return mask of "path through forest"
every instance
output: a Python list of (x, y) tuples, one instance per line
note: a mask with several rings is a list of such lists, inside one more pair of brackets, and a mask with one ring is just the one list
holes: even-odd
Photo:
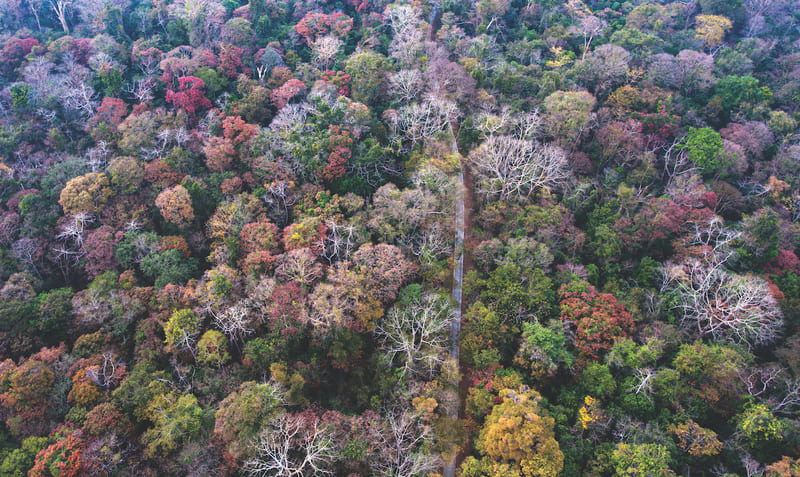
[[(452, 296), (456, 303), (456, 311), (451, 329), (451, 355), (455, 361), (457, 367), (460, 371), (459, 338), (463, 308), (462, 295), (463, 277), (465, 269), (465, 239), (469, 215), (472, 205), (472, 186), (468, 169), (463, 157), (459, 151), (457, 137), (458, 125), (450, 125), (453, 133), (452, 153), (458, 155), (460, 162), (460, 170), (458, 176), (458, 190), (456, 194), (455, 214), (454, 221), (455, 234), (454, 249), (455, 264), (453, 272), (453, 283)], [(451, 411), (453, 418), (461, 418), (462, 398), (462, 382), (454, 383), (457, 389), (457, 400)], [(445, 462), (443, 470), (443, 477), (455, 477), (455, 469), (458, 463), (458, 456), (454, 456), (449, 462)]]

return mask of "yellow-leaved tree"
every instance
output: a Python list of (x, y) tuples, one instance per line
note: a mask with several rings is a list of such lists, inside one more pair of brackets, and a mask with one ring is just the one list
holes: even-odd
[(540, 405), (541, 394), (522, 385), (518, 390), (504, 389), (500, 393), (503, 399), (500, 404), (495, 405), (485, 422), (476, 441), (476, 447), (484, 457), (479, 461), (473, 457), (467, 458), (461, 468), (463, 477), (486, 475), (490, 476), (527, 477), (555, 477), (563, 470), (564, 458), (558, 443), (554, 437), (554, 421)]
[(732, 27), (732, 22), (724, 16), (718, 15), (698, 15), (696, 18), (697, 24), (695, 29), (696, 33), (695, 38), (703, 40), (705, 47), (712, 47), (721, 44), (726, 34)]
[(114, 195), (108, 176), (103, 173), (90, 173), (76, 177), (68, 181), (65, 186), (60, 195), (59, 203), (64, 210), (65, 214), (71, 215), (75, 215), (82, 212), (93, 213), (98, 213), (102, 211), (107, 203)]

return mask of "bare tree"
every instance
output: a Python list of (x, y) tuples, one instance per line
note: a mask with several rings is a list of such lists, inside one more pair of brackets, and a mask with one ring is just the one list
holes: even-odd
[(429, 97), (422, 103), (417, 103), (401, 108), (400, 113), (400, 125), (407, 138), (414, 143), (426, 140), (441, 132), (449, 130), (451, 122), (458, 118), (459, 111), (455, 103), (442, 99)]
[(774, 367), (770, 368), (759, 368), (743, 370), (739, 370), (738, 374), (740, 379), (744, 385), (747, 392), (750, 396), (757, 397), (764, 395), (767, 391), (773, 387), (777, 379), (785, 371), (781, 368)]
[(588, 15), (580, 20), (579, 24), (572, 28), (573, 32), (583, 37), (583, 50), (582, 59), (585, 59), (587, 53), (591, 43), (596, 36), (601, 35), (604, 30), (608, 27), (608, 23), (593, 15)]
[(311, 46), (313, 58), (313, 64), (319, 68), (326, 69), (332, 65), (336, 55), (340, 50), (343, 44), (342, 39), (329, 35), (316, 39)]
[(408, 67), (413, 64), (417, 54), (422, 48), (422, 42), (424, 38), (424, 33), (422, 29), (423, 22), (421, 18), (419, 9), (411, 5), (404, 5), (392, 4), (386, 8), (384, 13), (386, 19), (391, 26), (393, 35), (389, 48), (390, 57), (397, 60), (404, 67)]
[(385, 424), (376, 432), (374, 437), (381, 451), (376, 453), (374, 461), (371, 466), (376, 475), (388, 477), (395, 477), (399, 476), (410, 477), (423, 476), (438, 469), (441, 464), (440, 456), (432, 454), (425, 448), (432, 438), (431, 427), (422, 424), (418, 416), (407, 411), (402, 412), (390, 414), (386, 419)]
[(118, 384), (123, 375), (119, 371), (124, 365), (112, 352), (107, 351), (102, 354), (103, 362), (100, 366), (93, 366), (88, 369), (86, 374), (96, 385), (108, 389)]
[(328, 220), (326, 223), (327, 231), (325, 237), (320, 245), (322, 250), (321, 256), (325, 258), (329, 264), (339, 260), (348, 260), (356, 245), (356, 230), (354, 226), (349, 224), (340, 224), (333, 220)]
[(243, 470), (249, 476), (274, 476), (289, 477), (309, 475), (332, 475), (331, 465), (337, 454), (332, 434), (320, 421), (316, 416), (310, 419), (303, 415), (283, 414), (270, 422), (260, 433), (254, 445), (255, 456), (244, 463)]
[(746, 477), (759, 477), (763, 475), (764, 469), (762, 465), (754, 458), (749, 454), (745, 454), (741, 458), (741, 460), (746, 472)]
[(647, 367), (649, 368), (637, 368), (634, 375), (635, 381), (632, 391), (636, 394), (643, 394), (648, 400), (652, 402), (653, 386), (653, 379), (658, 375), (654, 369)]
[(468, 159), (472, 165), (477, 181), (477, 188), (483, 194), (503, 200), (515, 199), (527, 200), (533, 192), (544, 187), (558, 186), (566, 181), (570, 176), (565, 152), (558, 146), (540, 143), (512, 136), (491, 136), (470, 154)]
[(696, 226), (692, 243), (701, 250), (702, 258), (690, 258), (683, 264), (666, 263), (662, 269), (663, 278), (662, 291), (675, 290), (682, 298), (676, 306), (683, 312), (682, 325), (693, 329), (701, 336), (710, 336), (716, 339), (741, 343), (748, 346), (768, 344), (777, 338), (783, 323), (781, 310), (764, 279), (750, 275), (736, 275), (723, 266), (736, 254), (731, 242), (740, 235), (723, 228), (721, 218), (714, 218), (704, 226)]
[(412, 103), (421, 93), (424, 87), (422, 73), (416, 69), (404, 69), (392, 74), (389, 78), (389, 85), (392, 92), (396, 98), (404, 103)]
[(21, 238), (12, 243), (12, 252), (17, 260), (29, 266), (33, 270), (37, 277), (41, 278), (41, 275), (36, 264), (39, 260), (41, 255), (38, 242), (34, 239), (28, 238)]
[(443, 362), (448, 342), (448, 331), (455, 316), (454, 310), (448, 299), (440, 295), (429, 293), (405, 308), (394, 307), (389, 311), (388, 316), (377, 325), (375, 332), (381, 347), (386, 354), (390, 362), (401, 361), (403, 374), (432, 377), (438, 365)]
[[(74, 4), (74, 0), (49, 0), (49, 4), (55, 13), (65, 33), (69, 35), (70, 31), (67, 21), (67, 17), (71, 12), (73, 8)], [(37, 21), (38, 23), (38, 16)]]
[(244, 338), (254, 332), (249, 311), (249, 303), (243, 300), (238, 302), (221, 313), (211, 311), (211, 314), (214, 319), (215, 325), (233, 342), (238, 345), (244, 342)]
[(796, 413), (800, 408), (800, 378), (790, 378), (788, 377), (783, 380), (783, 390), (777, 397), (768, 401), (771, 406), (773, 412), (787, 414)]

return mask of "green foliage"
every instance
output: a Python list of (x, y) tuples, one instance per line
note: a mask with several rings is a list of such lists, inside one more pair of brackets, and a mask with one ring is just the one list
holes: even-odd
[(731, 75), (723, 77), (716, 83), (714, 89), (715, 95), (719, 100), (724, 111), (729, 112), (743, 103), (754, 105), (771, 99), (772, 95), (768, 88), (759, 86), (759, 81), (751, 76), (736, 76)]
[(201, 329), (202, 321), (191, 309), (182, 309), (174, 311), (164, 326), (164, 332), (166, 337), (165, 342), (177, 351), (186, 347), (194, 344)]
[(746, 445), (753, 451), (760, 453), (770, 450), (773, 450), (775, 445), (784, 438), (785, 424), (775, 417), (767, 406), (763, 404), (750, 404), (738, 418), (737, 429)]
[(617, 387), (616, 381), (612, 375), (608, 366), (597, 363), (592, 363), (586, 367), (580, 376), (581, 386), (586, 390), (586, 394), (603, 399), (607, 398), (613, 395)]
[(659, 444), (633, 444), (619, 443), (611, 456), (616, 476), (633, 476), (637, 477), (662, 476), (676, 475), (669, 468), (668, 464), (670, 457), (666, 447)]
[(686, 141), (683, 147), (687, 154), (689, 160), (697, 166), (704, 175), (709, 176), (715, 174), (720, 171), (729, 164), (722, 152), (722, 139), (719, 133), (708, 127), (701, 128), (689, 128)]
[(30, 85), (26, 83), (19, 83), (14, 85), (10, 89), (10, 93), (12, 102), (12, 106), (17, 109), (25, 109), (29, 106), (30, 102), (30, 94), (32, 89)]
[(72, 308), (71, 300), (74, 292), (69, 288), (58, 288), (38, 295), (34, 301), (34, 305), (37, 311), (36, 318), (31, 320), (32, 327), (41, 333), (56, 339), (64, 333), (63, 327), (71, 316)]
[(198, 274), (197, 259), (192, 257), (186, 258), (178, 249), (171, 249), (164, 252), (152, 254), (142, 258), (140, 265), (142, 274), (153, 282), (156, 288), (162, 288), (168, 284), (183, 284)]
[(208, 416), (198, 403), (196, 397), (192, 394), (179, 395), (172, 392), (166, 394), (156, 395), (146, 410), (147, 416), (154, 425), (143, 434), (142, 439), (146, 446), (146, 452), (153, 456), (165, 456), (177, 450), (198, 435), (208, 420)]
[(50, 439), (45, 437), (37, 437), (29, 437), (23, 440), (20, 447), (10, 452), (0, 464), (0, 475), (11, 477), (28, 477), (28, 472), (33, 466), (36, 455), (51, 443)]

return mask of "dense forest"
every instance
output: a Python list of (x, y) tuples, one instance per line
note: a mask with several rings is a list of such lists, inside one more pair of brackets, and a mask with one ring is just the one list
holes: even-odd
[(800, 476), (800, 4), (795, 0), (566, 0), (3, 0), (0, 4), (0, 476), (508, 476)]

